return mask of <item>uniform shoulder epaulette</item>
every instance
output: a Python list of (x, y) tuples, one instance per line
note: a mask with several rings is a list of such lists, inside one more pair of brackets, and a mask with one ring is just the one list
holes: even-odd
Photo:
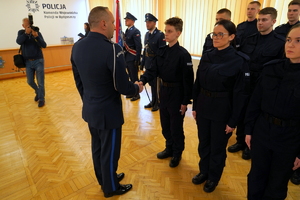
[(247, 38), (253, 37), (258, 35), (259, 33), (260, 32), (255, 32), (257, 33), (254, 33), (248, 36)]
[(264, 64), (264, 67), (269, 65), (273, 65), (278, 63), (285, 62), (286, 59), (274, 59), (276, 60), (272, 60)]
[(242, 57), (246, 60), (249, 61), (250, 59), (250, 57), (246, 54), (240, 51), (236, 51), (236, 55), (237, 54)]
[(275, 32), (274, 36), (279, 39), (283, 41), (287, 40), (285, 38), (285, 37)]
[(203, 53), (207, 53), (212, 51), (216, 48), (214, 47), (209, 49), (208, 49), (203, 52)]
[(236, 26), (240, 27), (245, 25), (246, 23), (246, 21), (240, 23)]

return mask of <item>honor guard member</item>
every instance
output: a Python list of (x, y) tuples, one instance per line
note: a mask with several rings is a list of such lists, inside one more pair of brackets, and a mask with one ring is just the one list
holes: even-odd
[(256, 1), (253, 1), (249, 3), (247, 9), (247, 20), (237, 25), (236, 42), (236, 47), (238, 48), (245, 38), (253, 34), (258, 32), (257, 25), (257, 21), (256, 17), (258, 13), (260, 10), (261, 5), (260, 2)]
[(166, 141), (165, 146), (165, 150), (157, 154), (157, 158), (162, 159), (172, 157), (169, 166), (171, 167), (175, 167), (179, 164), (184, 147), (184, 135), (183, 124), (185, 113), (187, 109), (187, 105), (191, 103), (193, 82), (194, 78), (191, 56), (186, 49), (179, 45), (178, 38), (181, 34), (183, 25), (183, 21), (176, 16), (165, 21), (165, 38), (168, 45), (160, 48), (150, 68), (141, 76), (140, 83), (144, 85), (157, 77), (162, 78), (162, 84), (160, 88), (160, 118), (162, 130), (162, 133)]
[(135, 95), (142, 91), (142, 87), (129, 81), (122, 47), (110, 41), (113, 36), (115, 28), (113, 14), (105, 7), (99, 6), (92, 9), (89, 15), (88, 19), (91, 29), (86, 38), (79, 41), (74, 44), (71, 57), (72, 67), (77, 89), (81, 97), (83, 103), (82, 112), (82, 117), (88, 124), (91, 136), (92, 156), (95, 174), (103, 192), (105, 197), (109, 197), (126, 193), (132, 188), (132, 184), (127, 184), (123, 185), (119, 183), (124, 176), (124, 173), (117, 174), (118, 162), (120, 156), (122, 124), (124, 123), (121, 94), (130, 94)]
[(280, 25), (276, 27), (274, 31), (279, 34), (283, 36), (284, 37), (286, 37), (287, 33), (288, 33), (292, 26), (299, 23), (300, 9), (300, 1), (298, 0), (299, 1), (293, 0), (295, 1), (291, 1), (288, 5), (288, 13), (287, 11), (288, 22), (285, 24)]
[[(258, 79), (263, 69), (263, 65), (271, 60), (283, 58), (283, 53), (285, 38), (278, 34), (273, 31), (273, 26), (276, 22), (277, 12), (275, 8), (271, 7), (267, 7), (259, 11), (258, 20), (257, 24), (258, 32), (246, 38), (239, 50), (246, 54), (250, 57), (250, 62), (249, 67), (251, 75), (250, 78), (250, 82), (251, 92), (253, 91), (256, 85)], [(230, 152), (237, 152), (243, 149), (242, 158), (247, 160), (251, 158), (250, 151), (248, 147), (245, 143), (245, 136), (244, 131), (240, 130), (237, 134), (237, 143), (229, 147), (228, 150)]]
[[(140, 32), (134, 25), (134, 24), (137, 19), (136, 17), (131, 14), (131, 13), (127, 12), (126, 15), (125, 20), (125, 24), (128, 28), (126, 29), (124, 42), (125, 52), (125, 58), (127, 65), (127, 69), (131, 82), (135, 83), (138, 79), (138, 67), (140, 63), (142, 45), (141, 40), (141, 36)], [(125, 97), (130, 98), (131, 98), (131, 101), (135, 101), (139, 99), (140, 99), (140, 95), (138, 94), (134, 96), (128, 95)]]
[(199, 143), (198, 150), (200, 158), (199, 167), (200, 173), (195, 176), (191, 181), (195, 184), (200, 184), (206, 182), (203, 188), (205, 192), (210, 192), (214, 191), (221, 177), (226, 161), (226, 148), (228, 141), (234, 130), (246, 104), (249, 94), (249, 71), (248, 66), (249, 56), (235, 50), (235, 41), (236, 28), (233, 22), (226, 20), (222, 20), (217, 22), (211, 35), (213, 39), (213, 44), (215, 48), (205, 51), (200, 61), (194, 86), (193, 101), (193, 116), (197, 123)]
[[(144, 48), (141, 65), (141, 70), (145, 65), (145, 69), (148, 70), (151, 66), (151, 64), (155, 57), (159, 48), (166, 45), (164, 33), (156, 28), (156, 23), (158, 20), (156, 17), (149, 13), (148, 12), (145, 16), (145, 18), (146, 26), (148, 31), (145, 36), (144, 43)], [(157, 78), (153, 79), (155, 80), (148, 82), (151, 87), (152, 100), (149, 104), (144, 106), (146, 108), (152, 108), (152, 111), (157, 111), (159, 108), (158, 89), (157, 82)]]
[[(231, 12), (230, 10), (226, 8), (223, 8), (218, 11), (217, 10), (216, 17), (216, 22), (220, 21), (224, 19), (229, 20), (231, 20)], [(206, 38), (205, 41), (204, 46), (203, 44), (203, 48), (202, 55), (206, 50), (214, 48), (213, 44), (213, 40), (211, 38), (210, 33), (209, 33)]]
[(273, 60), (264, 65), (263, 72), (250, 100), (246, 114), (246, 126), (245, 133), (247, 134), (246, 139), (247, 144), (251, 149), (252, 162), (250, 171), (248, 175), (248, 200), (283, 200), (287, 198), (288, 183), (293, 171), (300, 167), (300, 72), (300, 24), (293, 26), (287, 36), (285, 46), (285, 54), (287, 59)]

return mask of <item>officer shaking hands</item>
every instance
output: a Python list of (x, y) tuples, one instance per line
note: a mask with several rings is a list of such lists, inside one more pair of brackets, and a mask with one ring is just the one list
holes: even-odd
[[(130, 79), (132, 83), (138, 81), (138, 65), (140, 64), (141, 50), (142, 49), (141, 36), (140, 32), (134, 25), (134, 24), (137, 19), (136, 17), (131, 14), (131, 13), (127, 12), (126, 14), (125, 21), (125, 25), (128, 27), (125, 32), (124, 44), (125, 50), (125, 60), (127, 65), (127, 69)], [(134, 96), (127, 95), (126, 98), (131, 98), (131, 101), (135, 101), (139, 99), (140, 99), (140, 95), (138, 94)]]
[[(158, 20), (156, 17), (149, 13), (148, 12), (145, 16), (146, 27), (148, 31), (145, 35), (144, 42), (144, 48), (141, 65), (141, 71), (145, 67), (146, 70), (149, 70), (151, 67), (151, 63), (153, 62), (154, 58), (157, 54), (159, 48), (166, 45), (165, 38), (165, 36), (163, 32), (157, 29), (156, 24)], [(153, 80), (148, 83), (151, 87), (151, 89), (152, 99), (150, 103), (144, 106), (146, 108), (152, 108), (152, 111), (157, 111), (159, 108), (158, 90), (157, 81), (158, 83), (157, 78), (154, 78)]]

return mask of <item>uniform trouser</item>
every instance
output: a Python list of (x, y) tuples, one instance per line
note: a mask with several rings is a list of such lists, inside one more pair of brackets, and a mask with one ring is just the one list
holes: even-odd
[(100, 185), (102, 186), (103, 192), (107, 193), (115, 191), (119, 188), (119, 183), (117, 177), (117, 173), (116, 173), (118, 166), (118, 161), (120, 156), (121, 138), (121, 128), (104, 130), (97, 129), (89, 126), (90, 134), (91, 132), (92, 153), (95, 175)]
[(163, 135), (166, 140), (166, 147), (167, 151), (172, 152), (174, 157), (180, 157), (184, 148), (184, 141), (185, 137), (184, 135), (183, 124), (185, 115), (181, 115), (180, 111), (181, 105), (181, 100), (180, 96), (181, 88), (175, 88), (161, 87), (160, 92), (160, 118), (162, 130)]
[[(282, 132), (283, 129), (267, 122), (267, 121), (260, 116), (257, 121), (258, 121), (256, 127), (260, 127), (258, 129), (256, 128), (251, 140), (251, 159), (252, 157), (251, 167), (250, 171), (248, 175), (248, 200), (282, 200), (286, 198), (287, 194), (287, 189), (288, 182), (293, 172), (292, 169), (296, 156), (296, 154), (290, 151), (288, 152), (284, 152), (284, 148), (272, 148), (271, 142), (268, 140), (260, 140), (261, 135), (266, 135), (266, 131), (272, 133), (273, 128), (277, 129), (277, 132)], [(257, 130), (263, 130), (261, 132)]]
[[(37, 59), (32, 61), (27, 60), (26, 63), (26, 70), (27, 82), (34, 90), (37, 95), (39, 100), (42, 101), (46, 100), (45, 99), (45, 93), (44, 78), (45, 80), (44, 71), (44, 60), (42, 57), (41, 59)], [(37, 85), (35, 81), (35, 76), (36, 76), (37, 81)]]
[(157, 78), (155, 78), (151, 81), (149, 81), (149, 85), (151, 86), (151, 91), (152, 99), (151, 101), (153, 105), (158, 104), (158, 100), (157, 85)]
[(232, 133), (226, 134), (225, 130), (226, 126), (225, 122), (211, 120), (201, 117), (197, 117), (198, 136), (199, 140), (198, 152), (200, 157), (199, 168), (201, 173), (208, 175), (208, 180), (218, 183), (221, 177), (224, 168), (227, 155), (226, 152), (226, 147), (229, 139)]
[(237, 124), (236, 133), (236, 137), (237, 143), (245, 145), (246, 148), (245, 138), (245, 134), (244, 132), (245, 130), (245, 126), (243, 122), (239, 122), (241, 123)]
[(129, 75), (130, 81), (134, 83), (134, 82), (138, 81), (138, 67), (134, 65), (134, 61), (128, 61), (126, 62), (127, 64), (127, 70)]

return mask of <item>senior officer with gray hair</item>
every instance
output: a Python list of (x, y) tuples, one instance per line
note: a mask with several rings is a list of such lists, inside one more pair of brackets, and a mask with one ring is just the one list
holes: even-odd
[[(131, 82), (134, 83), (139, 80), (138, 79), (138, 67), (140, 63), (141, 51), (142, 48), (141, 37), (140, 31), (134, 26), (134, 24), (137, 19), (136, 17), (131, 14), (131, 13), (127, 12), (126, 14), (125, 21), (125, 25), (128, 27), (125, 32), (124, 46), (125, 48), (125, 58), (127, 66), (127, 69)], [(126, 98), (131, 98), (131, 101), (135, 101), (141, 98), (139, 94), (135, 95), (136, 96), (127, 95)]]
[[(150, 13), (146, 13), (145, 16), (146, 27), (148, 31), (145, 36), (144, 41), (144, 48), (141, 65), (141, 69), (146, 68), (144, 69), (149, 70), (154, 59), (160, 47), (165, 46), (166, 44), (165, 40), (165, 36), (163, 32), (157, 29), (156, 24), (158, 20), (155, 16)], [(158, 89), (157, 82), (158, 82), (156, 77), (155, 79), (149, 82), (149, 84), (151, 88), (152, 99), (150, 103), (144, 106), (146, 108), (152, 108), (152, 111), (157, 111), (159, 108)]]

